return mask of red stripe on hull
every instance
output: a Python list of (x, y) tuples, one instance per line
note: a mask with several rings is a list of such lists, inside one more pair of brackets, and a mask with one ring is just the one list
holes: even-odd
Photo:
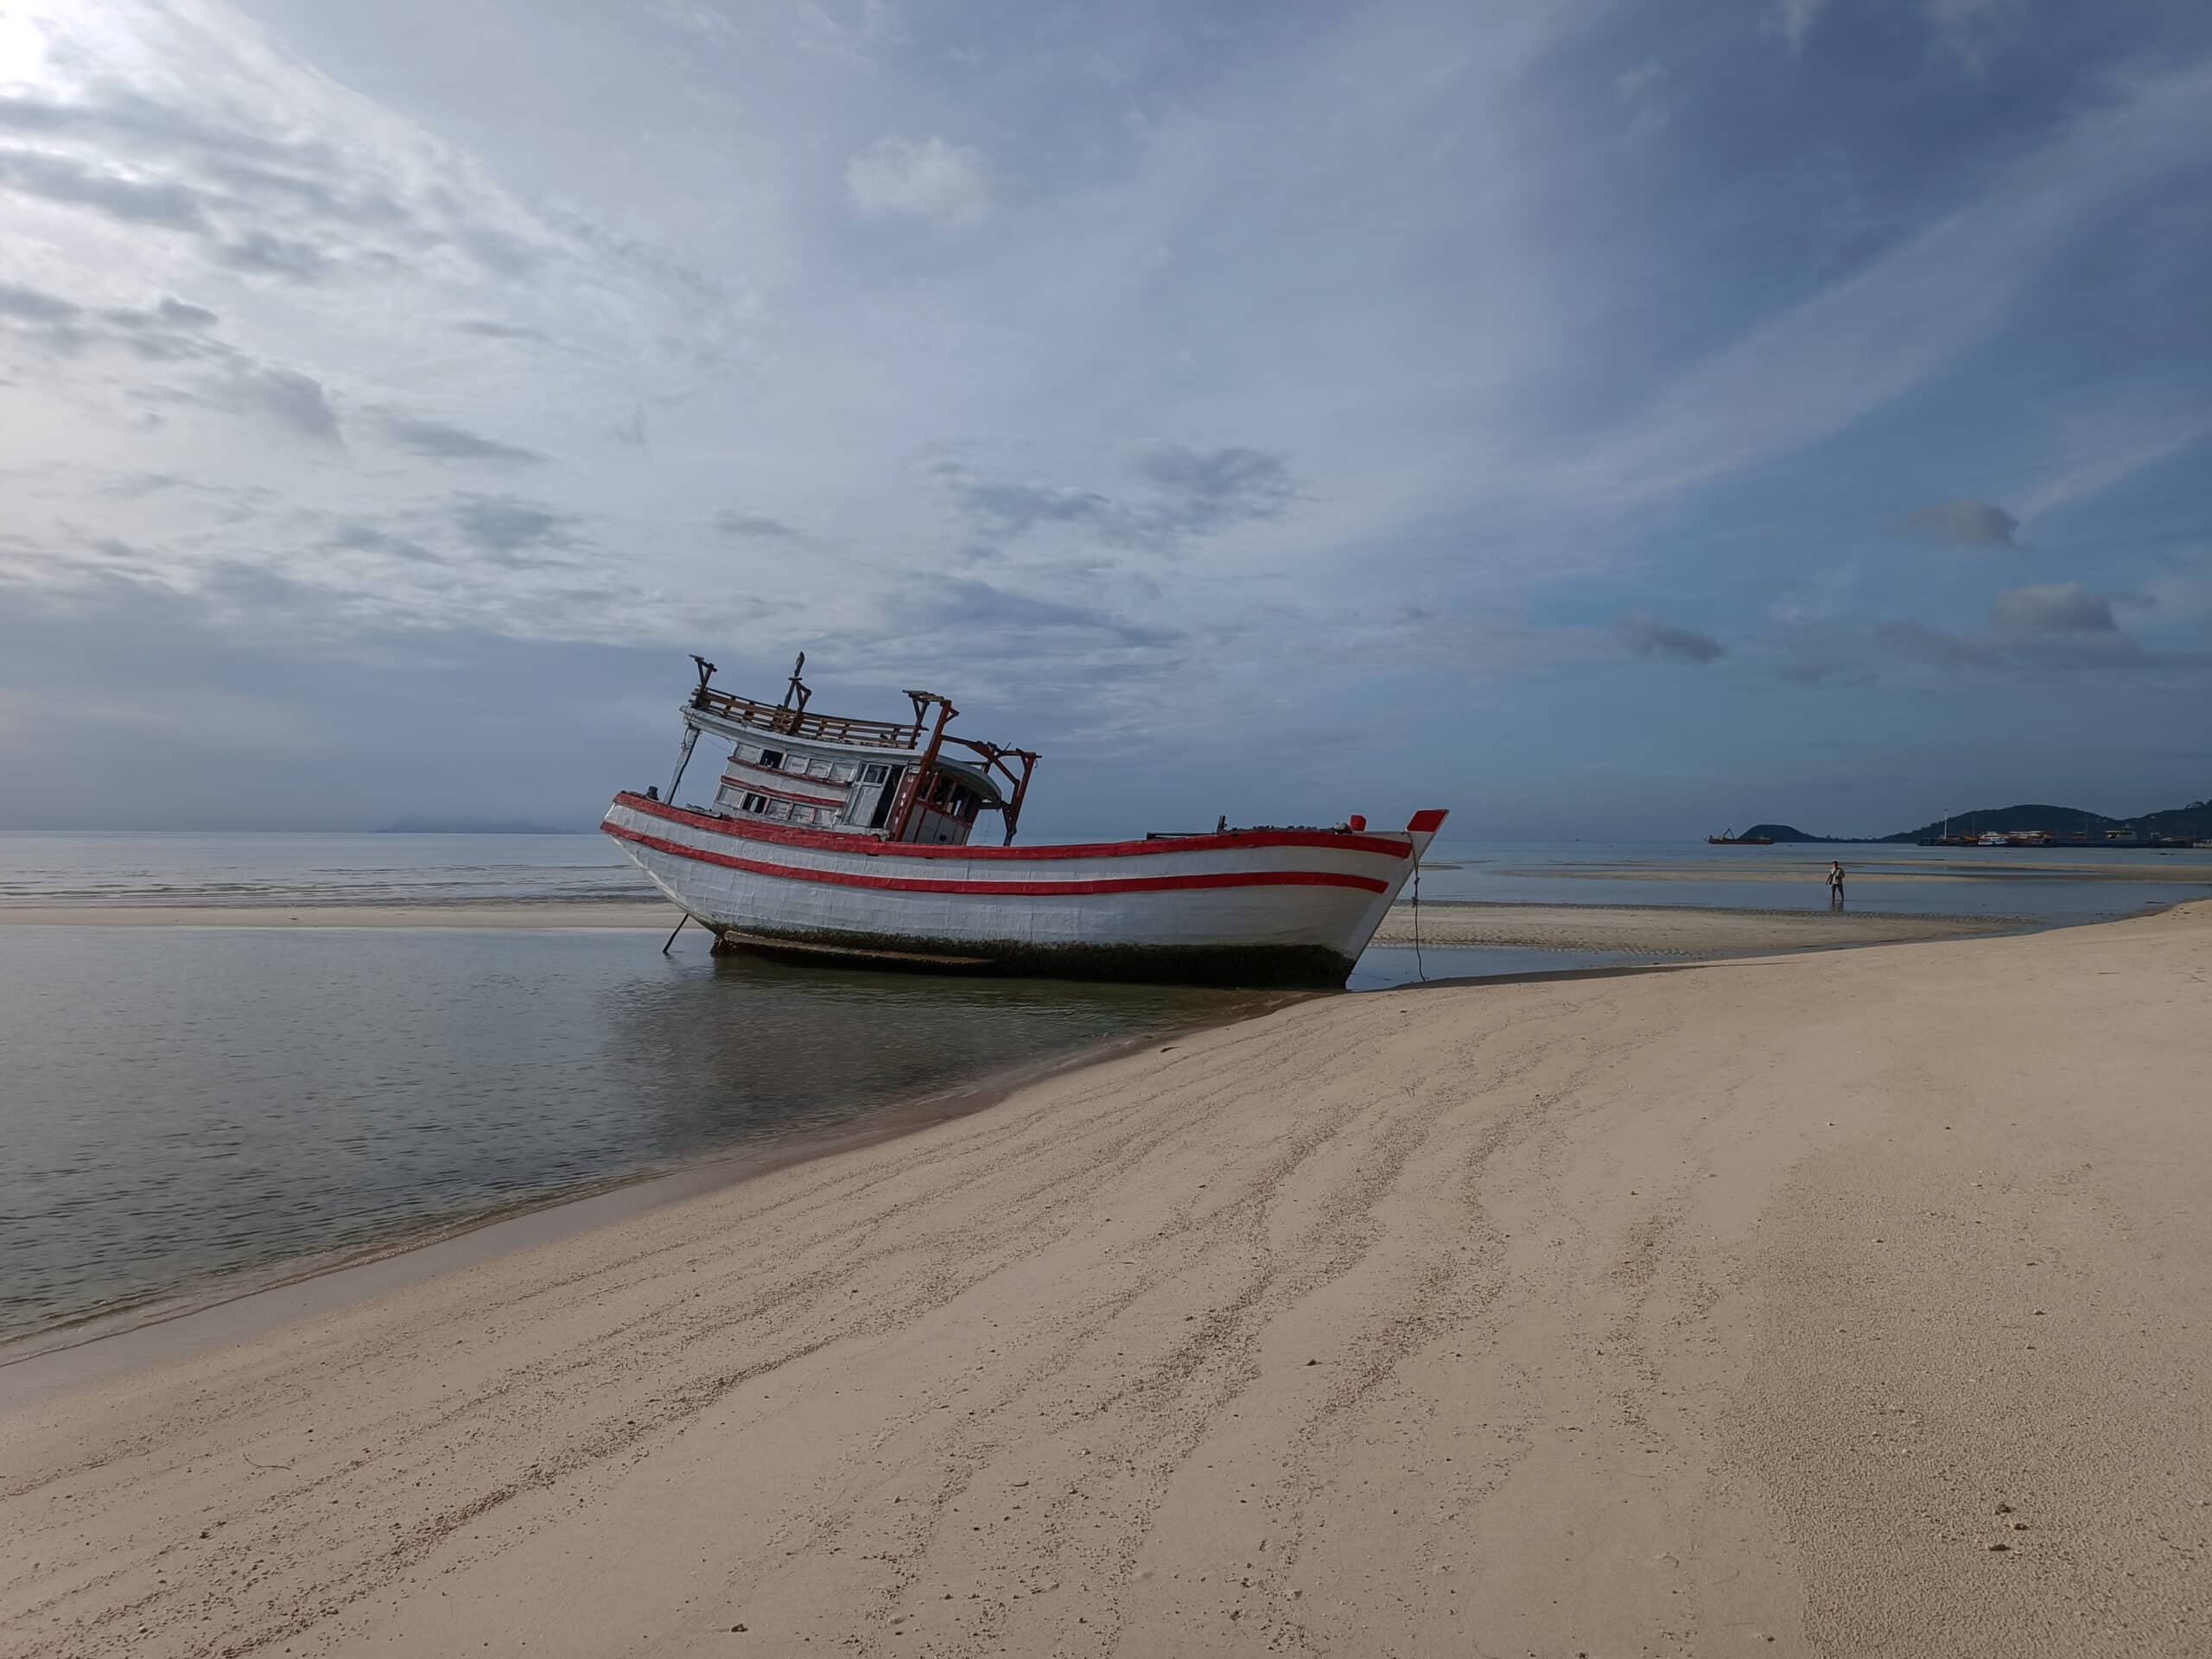
[(1406, 858), (1412, 849), (1405, 836), (1385, 836), (1323, 830), (1255, 830), (1179, 836), (1157, 841), (1054, 844), (1017, 847), (935, 846), (884, 842), (862, 834), (810, 831), (780, 825), (728, 819), (691, 811), (626, 791), (616, 798), (616, 804), (638, 812), (733, 837), (868, 856), (990, 860), (1082, 859), (1282, 847), (1318, 848)]
[[(1376, 893), (1389, 892), (1390, 884), (1373, 878), (1320, 871), (1252, 871), (1154, 877), (1126, 877), (1055, 881), (1043, 880), (974, 881), (885, 876), (780, 865), (699, 849), (614, 824), (602, 824), (604, 832), (664, 854), (771, 877), (883, 890), (971, 895), (1050, 896), (1268, 886), (1341, 887)], [(843, 837), (809, 837), (810, 841), (842, 842)], [(1189, 839), (1178, 843), (1178, 850), (1189, 850)], [(962, 852), (967, 849), (946, 849), (933, 851)], [(836, 851), (855, 850), (837, 844)], [(719, 828), (715, 821), (707, 820), (708, 827)], [(1332, 836), (1330, 845), (1346, 839)]]

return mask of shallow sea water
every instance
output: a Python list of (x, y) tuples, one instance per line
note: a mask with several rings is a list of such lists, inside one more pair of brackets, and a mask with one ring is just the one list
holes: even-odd
[(739, 957), (711, 958), (696, 934), (663, 957), (659, 935), (626, 930), (0, 928), (0, 1338), (189, 1289), (212, 1278), (353, 1249), (775, 1137), (843, 1126), (876, 1109), (1108, 1043), (1242, 1014), (1269, 1001), (1236, 992), (785, 969)]

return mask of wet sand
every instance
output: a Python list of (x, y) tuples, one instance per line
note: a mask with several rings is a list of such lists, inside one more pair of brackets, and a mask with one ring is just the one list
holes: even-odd
[[(1430, 946), (1471, 945), (1584, 950), (1618, 950), (1650, 956), (1712, 956), (1951, 938), (2015, 930), (2027, 925), (2021, 918), (1893, 914), (1871, 912), (1752, 910), (1681, 906), (1520, 905), (1430, 900), (1420, 906), (1419, 942)], [(1388, 946), (1414, 943), (1416, 919), (1410, 907), (1402, 905), (1390, 911), (1373, 943)]]
[(2203, 1412), (2212, 1124), (2196, 1099), (2212, 1056), (2212, 906), (2111, 925), (1678, 968), (1629, 977), (1323, 998), (1036, 1084), (982, 1112), (420, 1283), (0, 1422), (0, 1654), (473, 1653), (2132, 1654), (2203, 1650), (2212, 1432)]

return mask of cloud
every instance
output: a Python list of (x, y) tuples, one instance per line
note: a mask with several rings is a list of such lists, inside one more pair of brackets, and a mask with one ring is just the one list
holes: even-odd
[(791, 40), (801, 50), (836, 54), (864, 61), (869, 59), (876, 48), (899, 36), (898, 21), (889, 0), (861, 0), (855, 15), (844, 21), (832, 16), (822, 0), (802, 0), (797, 10)]
[[(38, 779), (39, 787), (0, 790), (0, 829), (60, 829), (92, 823), (133, 828), (364, 828), (404, 811), (435, 809), (524, 816), (582, 829), (594, 822), (612, 779), (629, 777), (662, 743), (670, 686), (689, 671), (679, 653), (604, 644), (550, 645), (503, 638), (465, 620), (435, 633), (396, 630), (361, 615), (358, 594), (232, 579), (184, 591), (157, 582), (109, 576), (75, 594), (14, 590), (0, 600), (0, 741), (13, 776)], [(513, 742), (512, 709), (526, 706), (563, 730), (559, 745)]]
[(1157, 551), (1174, 551), (1191, 541), (1216, 536), (1242, 523), (1279, 517), (1295, 498), (1295, 484), (1281, 457), (1243, 446), (1203, 450), (1158, 441), (1136, 446), (1127, 454), (1129, 472), (1150, 490), (1142, 495), (1111, 496), (1090, 490), (981, 474), (957, 462), (938, 462), (931, 469), (951, 490), (957, 509), (987, 544), (1012, 543), (1041, 528), (1061, 527), (1078, 531), (1110, 546)]
[(1710, 664), (1727, 655), (1727, 648), (1707, 632), (1637, 614), (1626, 614), (1616, 620), (1616, 631), (1630, 654), (1644, 658), (1699, 664)]
[(1783, 36), (1787, 49), (1793, 57), (1802, 53), (1805, 41), (1827, 6), (1828, 0), (1777, 0), (1774, 26)]
[(1091, 492), (980, 475), (957, 463), (939, 462), (931, 468), (950, 488), (959, 510), (980, 531), (995, 540), (1013, 540), (1040, 524), (1082, 525), (1095, 531), (1109, 541), (1128, 543), (1141, 539), (1137, 517), (1109, 498)]
[(2021, 521), (2002, 507), (1968, 496), (1930, 505), (1915, 510), (1903, 519), (1903, 527), (1910, 532), (1927, 539), (1955, 545), (1979, 548), (2016, 547), (2015, 535)]
[(712, 521), (715, 529), (725, 535), (746, 539), (797, 539), (800, 534), (784, 522), (771, 517), (724, 508), (715, 514)]
[(1996, 51), (2012, 43), (2018, 35), (2025, 18), (2025, 0), (1923, 0), (1923, 12), (1935, 36), (1936, 49), (1949, 55), (1970, 73), (1980, 76)]
[(457, 321), (452, 325), (456, 331), (480, 337), (519, 341), (541, 342), (548, 339), (543, 331), (534, 327), (486, 319), (467, 319)]
[(145, 360), (170, 361), (192, 359), (238, 362), (239, 356), (207, 334), (219, 320), (213, 311), (165, 296), (149, 306), (107, 306), (96, 310), (44, 290), (0, 281), (0, 321), (15, 323), (19, 331), (55, 352), (69, 355), (95, 344), (124, 349)]
[(928, 626), (1036, 634), (1072, 632), (1103, 634), (1124, 645), (1148, 647), (1172, 645), (1182, 637), (1174, 630), (1137, 624), (1099, 607), (1038, 596), (982, 581), (938, 576), (911, 588), (898, 607), (901, 618)]
[(21, 66), (42, 85), (40, 94), (0, 97), (0, 135), (18, 135), (36, 147), (0, 147), (0, 190), (100, 215), (124, 229), (163, 228), (191, 239), (218, 268), (305, 283), (330, 282), (341, 275), (424, 274), (456, 257), (494, 276), (514, 280), (562, 264), (645, 265), (654, 256), (563, 210), (525, 207), (500, 191), (464, 156), (273, 48), (250, 21), (217, 0), (187, 8), (129, 0), (91, 9), (63, 0), (30, 0), (24, 35), (41, 41), (43, 60)]
[(199, 196), (190, 189), (173, 182), (143, 181), (117, 171), (90, 166), (67, 156), (42, 151), (0, 150), (0, 185), (58, 204), (87, 208), (129, 226), (149, 226), (189, 232), (205, 232), (208, 224)]
[(1789, 309), (1765, 316), (1674, 379), (1609, 433), (1595, 432), (1567, 463), (1541, 462), (1529, 469), (1546, 507), (1575, 499), (1618, 510), (1692, 488), (1834, 435), (1937, 376), (2001, 330), (2026, 302), (2037, 273), (2098, 214), (2167, 175), (2201, 162), (2203, 108), (2212, 95), (2212, 60), (2159, 77), (2130, 82), (2113, 101), (2087, 106), (1998, 175), (1979, 196)]
[(2144, 594), (2162, 614), (2171, 617), (2190, 619), (2212, 614), (2212, 549), (2196, 549), (2183, 554), (2155, 574), (2143, 584)]
[[(1440, 30), (1437, 5), (1251, 10), (1227, 36), (1205, 8), (1159, 8), (1134, 32), (1084, 13), (969, 39), (875, 30), (868, 60), (791, 49), (792, 8), (715, 38), (580, 13), (549, 48), (518, 0), (483, 0), (483, 22), (528, 48), (489, 105), (443, 80), (410, 86), (404, 116), (354, 90), (393, 85), (378, 29), (264, 32), (234, 0), (1, 0), (0, 86), (0, 149), (63, 156), (60, 200), (0, 182), (0, 276), (76, 310), (19, 305), (0, 321), (8, 526), (59, 552), (0, 551), (26, 586), (78, 581), (60, 566), (123, 559), (182, 592), (229, 558), (328, 588), (331, 613), (404, 626), (709, 648), (855, 642), (842, 671), (960, 692), (1001, 684), (1047, 744), (1104, 702), (1134, 731), (1204, 696), (1227, 752), (1322, 717), (1477, 731), (1502, 679), (1694, 694), (1719, 677), (1902, 672), (1872, 630), (1891, 615), (1955, 626), (1953, 656), (2014, 650), (1983, 611), (1931, 608), (1971, 574), (1948, 550), (1884, 558), (1842, 499), (1878, 499), (1877, 537), (1937, 493), (1989, 488), (2055, 560), (2080, 531), (2107, 590), (2141, 586), (2161, 607), (2054, 638), (2189, 644), (2151, 569), (2190, 523), (2187, 460), (2089, 517), (2036, 518), (2038, 484), (2164, 431), (2082, 429), (2084, 410), (2191, 411), (2207, 341), (2171, 328), (2212, 248), (2171, 207), (2196, 180), (2212, 80), (2174, 26), (2069, 25), (2021, 102), (1977, 99), (1932, 41), (1923, 0), (1858, 8), (1706, 0), (1664, 41), (1623, 7), (1508, 0)], [(1917, 583), (1925, 595), (1839, 589), (1827, 655), (1784, 658), (1770, 600), (1814, 569)], [(1973, 409), (1971, 467), (1897, 492)], [(1778, 124), (1732, 94), (1763, 59), (1801, 119)], [(289, 426), (232, 383), (276, 368), (299, 376)], [(735, 569), (772, 615), (715, 645)], [(1929, 718), (1900, 698), (1866, 698), (1866, 742)], [(1572, 696), (1532, 715), (1530, 747), (1553, 751)], [(577, 212), (681, 244), (682, 260), (571, 217)], [(1662, 148), (1622, 137), (1653, 109), (1675, 114)], [(625, 449), (607, 431), (643, 409), (652, 448)], [(745, 88), (702, 73), (731, 51), (747, 60)], [(787, 144), (789, 109), (805, 108), (816, 143)], [(863, 0), (821, 0), (849, 33)], [(156, 474), (226, 491), (130, 486)], [(168, 294), (220, 319), (162, 315)]]
[(1429, 603), (1414, 602), (1395, 607), (1380, 614), (1351, 613), (1327, 617), (1322, 629), (1329, 642), (1323, 649), (1360, 674), (1371, 674), (1376, 664), (1441, 671), (1466, 680), (1496, 680), (1567, 666), (1618, 659), (1620, 643), (1618, 632), (1582, 625), (1540, 626), (1491, 606), (1473, 612)]
[(1646, 140), (1665, 130), (1672, 117), (1671, 101), (1664, 96), (1667, 72), (1656, 59), (1649, 59), (1614, 77), (1615, 98), (1629, 113), (1628, 133), (1633, 139)]
[(1209, 535), (1237, 522), (1277, 517), (1295, 493), (1290, 476), (1281, 458), (1249, 448), (1232, 447), (1201, 452), (1173, 443), (1157, 442), (1140, 447), (1133, 458), (1136, 473), (1164, 493), (1166, 499), (1160, 509), (1178, 529), (1193, 535)]
[(10, 283), (0, 283), (0, 315), (37, 324), (67, 323), (82, 315), (82, 308), (59, 296)]
[(457, 497), (450, 511), (450, 521), (465, 541), (497, 560), (522, 563), (537, 562), (531, 550), (550, 548), (568, 548), (575, 544), (579, 516), (543, 504), (509, 495), (471, 494)]
[(944, 230), (968, 229), (981, 223), (993, 211), (992, 190), (981, 153), (933, 137), (920, 140), (887, 137), (852, 156), (844, 170), (848, 197), (856, 212), (868, 219), (916, 219)]
[(276, 276), (296, 282), (310, 283), (326, 278), (334, 270), (334, 259), (321, 248), (302, 239), (280, 236), (257, 228), (218, 247), (213, 253), (218, 262), (234, 270)]
[(219, 321), (218, 315), (208, 308), (164, 296), (153, 310), (150, 320), (182, 327), (199, 328), (213, 327)]
[(2110, 633), (2117, 632), (2110, 596), (2090, 591), (2074, 582), (2024, 586), (2000, 592), (1993, 601), (1990, 616), (1993, 632), (2013, 637), (2031, 638), (2057, 633)]
[(383, 429), (394, 442), (411, 454), (438, 460), (474, 461), (510, 465), (529, 465), (544, 462), (549, 458), (539, 451), (503, 442), (442, 422), (416, 416), (392, 415), (383, 419)]
[(1617, 96), (1624, 104), (1632, 104), (1664, 79), (1665, 71), (1656, 59), (1649, 59), (1616, 76), (1614, 84)]
[(282, 157), (291, 152), (289, 146), (198, 118), (148, 93), (109, 81), (92, 85), (83, 99), (64, 101), (27, 95), (0, 96), (0, 129), (42, 136), (86, 136), (101, 139), (124, 138), (149, 141), (161, 147), (267, 158)]
[(347, 521), (340, 523), (328, 536), (327, 545), (352, 550), (385, 554), (410, 561), (437, 564), (450, 563), (413, 539), (362, 521)]
[(1883, 632), (1891, 648), (1910, 659), (1940, 668), (2001, 666), (2055, 670), (2140, 667), (2157, 661), (2119, 627), (2113, 608), (2115, 597), (2070, 583), (2034, 584), (2001, 591), (1992, 601), (1986, 629), (1978, 632), (1954, 633), (1916, 622), (1895, 622)]
[(1784, 657), (1773, 669), (1777, 676), (1789, 683), (1802, 685), (1868, 684), (1874, 677), (1865, 664), (1855, 658), (1830, 652), (1810, 650), (1797, 652)]
[(236, 371), (226, 380), (213, 400), (234, 409), (262, 413), (307, 436), (334, 442), (339, 438), (339, 422), (322, 385), (308, 375), (287, 368), (265, 366)]

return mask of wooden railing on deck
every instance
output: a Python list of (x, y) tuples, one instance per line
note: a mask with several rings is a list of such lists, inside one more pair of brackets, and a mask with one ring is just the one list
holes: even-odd
[(861, 746), (912, 750), (919, 746), (922, 732), (919, 722), (909, 724), (818, 715), (769, 704), (702, 686), (693, 696), (692, 707), (756, 729), (790, 736)]

